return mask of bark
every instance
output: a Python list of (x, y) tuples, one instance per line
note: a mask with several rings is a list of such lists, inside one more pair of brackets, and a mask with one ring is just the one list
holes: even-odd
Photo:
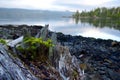
[(11, 55), (10, 54), (7, 50), (7, 49), (4, 48), (6, 47), (0, 44), (0, 80), (39, 80), (27, 69), (19, 59), (14, 57)]

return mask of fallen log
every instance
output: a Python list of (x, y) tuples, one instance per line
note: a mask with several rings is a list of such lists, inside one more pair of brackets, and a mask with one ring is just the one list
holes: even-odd
[(18, 43), (22, 42), (24, 36), (20, 36), (20, 37), (14, 40), (12, 40), (12, 41), (7, 43), (8, 46), (11, 47), (15, 47)]

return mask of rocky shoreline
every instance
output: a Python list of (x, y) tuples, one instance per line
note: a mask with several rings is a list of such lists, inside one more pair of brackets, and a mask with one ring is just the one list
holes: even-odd
[[(45, 64), (41, 63), (37, 64), (39, 63), (32, 62), (28, 63), (29, 68), (35, 76), (36, 75), (43, 80), (65, 80), (65, 78), (63, 79), (64, 78), (59, 75), (64, 73), (64, 77), (65, 76), (67, 80), (80, 80), (80, 76), (81, 76), (81, 80), (118, 80), (120, 79), (120, 42), (115, 41), (111, 40), (104, 40), (100, 39), (88, 38), (80, 36), (77, 36), (65, 35), (61, 33), (57, 33), (49, 31), (49, 32), (46, 33), (48, 34), (43, 36), (51, 37), (52, 34), (55, 33), (57, 37), (56, 38), (57, 41), (56, 42), (60, 45), (59, 48), (57, 44), (54, 49), (54, 57), (52, 57), (53, 61), (52, 63), (54, 64), (53, 66), (49, 66), (49, 67)], [(1, 25), (0, 28), (1, 33), (0, 36), (1, 38), (10, 39), (14, 39), (22, 35), (26, 34), (26, 31), (33, 36), (35, 36), (42, 28), (42, 26), (38, 26), (16, 25)], [(64, 72), (60, 72), (55, 66), (57, 66), (62, 59), (60, 56), (61, 52), (64, 57), (64, 54), (66, 59), (64, 66), (60, 69)], [(80, 69), (85, 72), (83, 72), (85, 77), (82, 79), (82, 75), (79, 76), (78, 74), (80, 74), (79, 71), (75, 71), (79, 69)], [(2, 34), (6, 33), (7, 32), (6, 36)], [(68, 71), (72, 72), (74, 73), (68, 73)], [(74, 76), (76, 78), (73, 78), (73, 74)], [(66, 68), (66, 66), (67, 67), (67, 71)], [(66, 47), (68, 48), (63, 48)], [(70, 51), (70, 54), (68, 54), (69, 53)], [(75, 55), (75, 60), (74, 58)], [(74, 62), (76, 63), (71, 63)], [(70, 65), (68, 66), (66, 65)], [(18, 35), (15, 35), (16, 34)], [(61, 46), (63, 47), (60, 47)], [(67, 54), (66, 53), (67, 51)], [(38, 68), (40, 69), (37, 69)], [(76, 69), (73, 69), (74, 68)]]
[(85, 73), (88, 73), (86, 74), (93, 77), (96, 79), (86, 79), (89, 80), (119, 80), (120, 78), (120, 42), (115, 41), (111, 40), (106, 40), (90, 38), (80, 37), (82, 36), (77, 36), (65, 35), (61, 33), (59, 33), (57, 38), (58, 38), (58, 42), (59, 42), (64, 46), (68, 46), (71, 54), (76, 56), (77, 58), (80, 62), (82, 64), (86, 66), (85, 69)]

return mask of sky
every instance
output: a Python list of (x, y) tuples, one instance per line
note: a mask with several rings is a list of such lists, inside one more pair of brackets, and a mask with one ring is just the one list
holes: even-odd
[(85, 10), (89, 11), (88, 10), (96, 9), (94, 8), (101, 7), (109, 7), (107, 8), (111, 7), (115, 7), (120, 6), (120, 0), (0, 0), (0, 7), (5, 8), (17, 8), (30, 9), (34, 9), (47, 10), (51, 10), (64, 11), (68, 10), (70, 11), (74, 11), (78, 10), (80, 11)]

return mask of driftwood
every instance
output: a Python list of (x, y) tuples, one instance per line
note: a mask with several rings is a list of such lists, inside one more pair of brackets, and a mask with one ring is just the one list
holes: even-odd
[(49, 25), (45, 25), (45, 27), (44, 27), (39, 31), (35, 37), (38, 38), (40, 37), (44, 40), (48, 39), (47, 38), (48, 33), (48, 29)]
[(15, 47), (18, 43), (22, 42), (23, 38), (23, 36), (20, 37), (12, 41), (7, 43), (7, 45), (11, 47)]
[(39, 80), (26, 68), (25, 68), (21, 61), (17, 58), (16, 58), (11, 55), (10, 54), (7, 49), (6, 50), (4, 46), (0, 44), (0, 80)]

